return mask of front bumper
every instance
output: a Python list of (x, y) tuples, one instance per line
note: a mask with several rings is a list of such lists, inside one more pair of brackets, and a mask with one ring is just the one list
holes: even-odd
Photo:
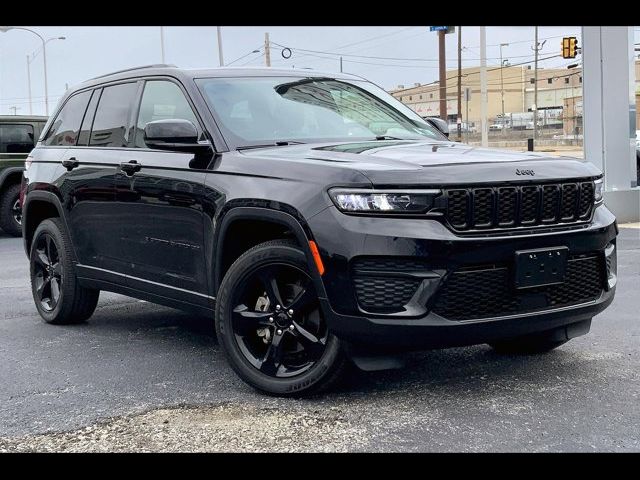
[[(436, 220), (363, 217), (345, 215), (331, 207), (311, 218), (309, 225), (319, 246), (326, 271), (322, 279), (323, 289), (320, 293), (322, 309), (331, 330), (340, 337), (356, 344), (403, 348), (435, 348), (483, 343), (498, 339), (555, 329), (587, 321), (607, 307), (613, 299), (615, 292), (615, 248), (613, 254), (614, 269), (608, 282), (603, 280), (603, 293), (587, 302), (521, 313), (502, 314), (484, 318), (456, 319), (446, 318), (434, 312), (431, 299), (437, 297), (446, 279), (455, 271), (485, 264), (512, 266), (515, 251), (541, 248), (568, 247), (570, 255), (599, 254), (605, 262), (605, 248), (615, 243), (617, 228), (614, 216), (602, 205), (596, 208), (592, 222), (577, 229), (540, 232), (526, 235), (509, 235), (486, 237), (457, 236)], [(353, 260), (362, 257), (393, 257), (418, 260), (429, 265), (429, 269), (443, 280), (434, 282), (432, 290), (425, 288), (419, 297), (421, 303), (392, 312), (373, 312), (363, 307), (354, 287)]]

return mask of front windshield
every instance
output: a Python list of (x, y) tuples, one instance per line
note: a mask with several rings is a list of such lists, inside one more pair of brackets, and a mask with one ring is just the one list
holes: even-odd
[(202, 78), (197, 81), (228, 143), (235, 147), (258, 145), (270, 145), (280, 142), (362, 141), (387, 138), (423, 140), (427, 139), (446, 140), (441, 134), (412, 111), (378, 87), (366, 81), (346, 81), (327, 78), (265, 77), (245, 77), (241, 78)]

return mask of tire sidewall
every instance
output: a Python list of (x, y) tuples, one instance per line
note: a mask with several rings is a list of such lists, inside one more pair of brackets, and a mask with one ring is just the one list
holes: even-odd
[(1, 208), (0, 215), (2, 215), (2, 226), (6, 233), (15, 236), (21, 236), (22, 232), (22, 226), (14, 219), (13, 212), (13, 206), (20, 195), (20, 185), (10, 185), (3, 193), (1, 199)]
[[(30, 260), (30, 272), (31, 286), (34, 302), (39, 313), (46, 323), (52, 323), (56, 321), (65, 305), (65, 296), (71, 287), (73, 289), (71, 271), (64, 243), (64, 239), (58, 225), (52, 220), (44, 220), (37, 228), (34, 234), (29, 258)], [(38, 237), (45, 233), (50, 235), (54, 241), (63, 270), (62, 277), (62, 281), (60, 285), (60, 298), (55, 308), (50, 311), (45, 310), (37, 299), (35, 281), (35, 266), (36, 248)]]
[(280, 245), (276, 246), (259, 246), (245, 253), (230, 267), (222, 282), (216, 304), (216, 330), (219, 341), (227, 356), (232, 367), (241, 378), (254, 387), (268, 393), (280, 395), (293, 395), (305, 393), (314, 390), (336, 367), (340, 361), (341, 351), (341, 346), (337, 337), (329, 333), (324, 353), (312, 368), (297, 376), (290, 378), (278, 378), (270, 377), (258, 371), (245, 357), (237, 344), (231, 325), (233, 304), (232, 305), (233, 293), (251, 273), (260, 267), (275, 262), (290, 265), (308, 273), (306, 258), (303, 252), (294, 246)]

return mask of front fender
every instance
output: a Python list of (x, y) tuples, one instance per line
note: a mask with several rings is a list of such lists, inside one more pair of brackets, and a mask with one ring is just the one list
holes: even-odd
[(270, 221), (287, 227), (295, 235), (296, 239), (301, 246), (307, 259), (308, 268), (319, 296), (323, 299), (326, 295), (322, 279), (318, 271), (308, 241), (313, 240), (313, 236), (306, 221), (293, 207), (275, 201), (279, 205), (271, 205), (272, 202), (262, 202), (263, 206), (245, 206), (246, 202), (242, 201), (240, 206), (231, 204), (224, 207), (216, 219), (217, 228), (216, 228), (212, 245), (215, 259), (213, 276), (214, 280), (214, 292), (217, 292), (222, 280), (222, 258), (225, 236), (230, 225), (238, 219)]

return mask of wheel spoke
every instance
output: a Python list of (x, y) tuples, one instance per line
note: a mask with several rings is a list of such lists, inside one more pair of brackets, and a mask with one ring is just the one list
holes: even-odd
[(35, 262), (40, 265), (40, 266), (45, 268), (49, 266), (49, 259), (48, 259), (44, 250), (37, 249), (36, 251)]
[(268, 375), (272, 376), (276, 375), (282, 362), (282, 351), (281, 342), (283, 335), (275, 334), (273, 339), (259, 367), (260, 371)]
[(49, 264), (50, 264), (52, 260), (51, 249), (51, 238), (49, 235), (45, 235), (45, 254), (47, 258)]
[(58, 261), (52, 265), (53, 273), (55, 277), (60, 278), (62, 274), (62, 267), (59, 261)]
[(303, 327), (297, 322), (293, 321), (295, 328), (294, 333), (299, 343), (310, 353), (315, 356), (321, 354), (325, 346), (326, 340), (317, 337)]
[(259, 273), (259, 277), (264, 287), (270, 302), (271, 308), (275, 307), (275, 305), (279, 305), (283, 306), (283, 303), (276, 277), (274, 273), (272, 267)]
[(311, 284), (311, 281), (308, 281), (307, 284), (294, 300), (286, 308), (294, 310), (296, 315), (302, 315), (308, 312), (311, 308), (315, 306), (316, 302), (316, 296)]
[(44, 289), (46, 285), (46, 283), (50, 280), (46, 279), (45, 279), (43, 275), (37, 275), (36, 278), (36, 295), (39, 300), (42, 300), (43, 296)]
[(242, 304), (235, 307), (233, 311), (234, 322), (240, 334), (245, 335), (252, 330), (256, 331), (257, 327), (269, 325), (268, 319), (272, 314), (268, 312), (254, 311), (249, 310), (247, 306)]
[(36, 292), (38, 296), (38, 298), (42, 301), (50, 296), (51, 289), (50, 286), (50, 281), (51, 281), (50, 277), (46, 277), (48, 278), (44, 278), (42, 284), (37, 287), (37, 291)]
[(60, 292), (59, 283), (57, 279), (53, 277), (50, 281), (51, 289), (51, 304), (52, 308), (54, 308), (58, 301), (60, 297)]

